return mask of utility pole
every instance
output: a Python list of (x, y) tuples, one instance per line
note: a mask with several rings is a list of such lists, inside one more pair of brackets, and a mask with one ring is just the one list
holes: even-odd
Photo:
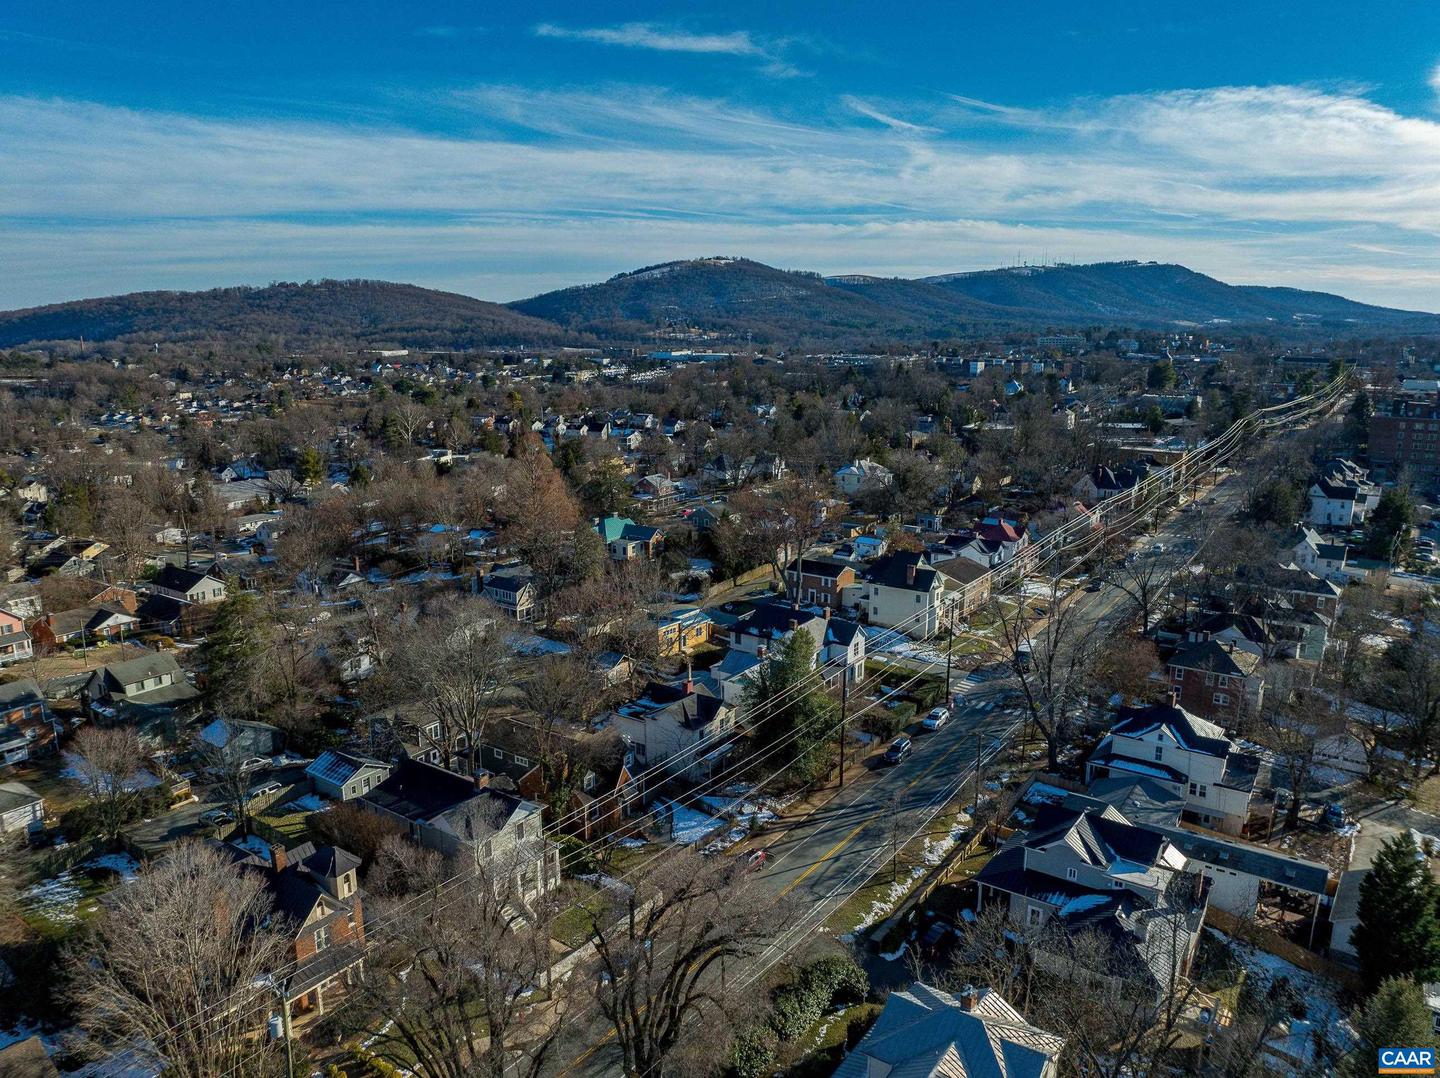
[(845, 748), (846, 730), (848, 718), (848, 692), (850, 676), (848, 661), (842, 674), (841, 709), (841, 719), (839, 727), (837, 750), (838, 748), (839, 775), (838, 788), (843, 790), (845, 781)]
[(978, 821), (980, 794), (982, 777), (981, 773), (982, 765), (982, 732), (977, 728), (976, 735), (976, 758), (974, 784), (974, 808), (971, 822)]
[(951, 678), (953, 655), (954, 625), (954, 609), (952, 604), (947, 621), (948, 628), (947, 637), (945, 687), (945, 697), (944, 704), (948, 709), (951, 705), (952, 699)]

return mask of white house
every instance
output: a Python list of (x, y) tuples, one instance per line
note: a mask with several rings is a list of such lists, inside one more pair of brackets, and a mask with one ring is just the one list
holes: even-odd
[(1348, 583), (1349, 575), (1346, 571), (1347, 548), (1344, 543), (1331, 543), (1324, 540), (1311, 527), (1301, 527), (1300, 538), (1292, 549), (1293, 562), (1296, 567), (1328, 580), (1343, 584)]
[(711, 769), (726, 751), (725, 736), (735, 729), (735, 709), (706, 687), (689, 680), (678, 684), (649, 683), (638, 698), (621, 705), (613, 713), (613, 725), (633, 751), (638, 770), (665, 765), (664, 780), (682, 776), (698, 781), (708, 777)]
[(894, 477), (890, 469), (870, 459), (859, 459), (838, 469), (834, 474), (835, 483), (841, 493), (852, 496), (866, 489), (891, 485)]
[(1109, 734), (1099, 744), (1085, 766), (1088, 783), (1107, 776), (1142, 776), (1184, 799), (1183, 819), (1230, 834), (1240, 834), (1247, 821), (1260, 761), (1255, 755), (1238, 751), (1221, 727), (1168, 702), (1137, 708), (1122, 708)]
[(1326, 465), (1308, 491), (1310, 505), (1307, 520), (1310, 524), (1320, 527), (1348, 527), (1365, 522), (1369, 514), (1379, 503), (1380, 489), (1369, 481), (1367, 471), (1349, 460), (1337, 459)]
[(43, 823), (45, 808), (44, 798), (23, 783), (13, 781), (0, 783), (0, 834), (14, 834), (26, 831)]
[(862, 618), (870, 624), (899, 629), (908, 635), (924, 638), (938, 630), (954, 597), (947, 591), (946, 576), (930, 565), (920, 552), (895, 552), (877, 559), (865, 572), (861, 582), (846, 589), (846, 601), (856, 606)]

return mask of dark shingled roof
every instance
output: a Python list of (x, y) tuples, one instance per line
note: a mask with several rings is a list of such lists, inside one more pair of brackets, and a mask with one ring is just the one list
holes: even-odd
[[(927, 563), (922, 553), (901, 551), (885, 555), (875, 561), (865, 572), (865, 578), (872, 583), (892, 588), (913, 590), (925, 592), (933, 587), (937, 571)], [(910, 576), (913, 569), (913, 582)]]

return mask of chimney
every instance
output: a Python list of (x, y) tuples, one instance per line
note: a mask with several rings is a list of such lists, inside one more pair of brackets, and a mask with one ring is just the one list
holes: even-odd
[(684, 690), (687, 695), (693, 694), (695, 690), (695, 684), (693, 680), (693, 676), (691, 662), (687, 655), (686, 668), (686, 679), (684, 683)]
[(967, 984), (958, 992), (958, 997), (962, 1011), (971, 1012), (975, 1010), (979, 1001), (979, 991), (972, 985)]
[(1168, 692), (1168, 700), (1170, 707), (1179, 708), (1179, 693), (1178, 689), (1171, 687)]
[(474, 787), (478, 790), (486, 789), (489, 785), (491, 776), (489, 772), (483, 769), (477, 769), (472, 776), (472, 780)]
[(355, 573), (359, 574), (361, 570), (360, 559), (358, 553), (353, 555), (353, 568)]
[(907, 565), (906, 573), (907, 585), (913, 586), (915, 582), (916, 572), (917, 565), (913, 561)]
[(287, 866), (287, 852), (285, 847), (281, 844), (276, 843), (270, 845), (269, 849), (272, 868), (274, 872), (278, 873), (284, 870)]

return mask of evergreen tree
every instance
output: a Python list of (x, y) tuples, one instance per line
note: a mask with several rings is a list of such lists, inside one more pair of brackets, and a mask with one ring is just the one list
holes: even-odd
[(1371, 514), (1366, 535), (1366, 552), (1372, 558), (1390, 560), (1393, 555), (1397, 564), (1402, 560), (1409, 547), (1409, 531), (1414, 522), (1415, 510), (1409, 491), (1401, 487), (1395, 487), (1384, 491), (1375, 510)]
[(1358, 924), (1351, 938), (1360, 961), (1363, 979), (1368, 987), (1377, 987), (1385, 977), (1412, 976), (1421, 983), (1440, 980), (1440, 919), (1436, 918), (1440, 893), (1424, 858), (1408, 832), (1399, 834), (1384, 845), (1359, 889)]
[(746, 691), (744, 701), (746, 714), (755, 718), (752, 724), (758, 747), (763, 750), (777, 745), (774, 753), (764, 758), (775, 768), (792, 765), (792, 773), (797, 780), (806, 781), (819, 775), (826, 766), (835, 702), (818, 682), (796, 690), (814, 671), (817, 650), (814, 639), (809, 632), (797, 630), (792, 632), (770, 655)]
[(257, 598), (248, 592), (234, 592), (220, 604), (200, 652), (206, 671), (206, 692), (213, 706), (237, 717), (253, 713), (256, 705), (256, 683), (255, 670), (264, 646)]
[(300, 482), (308, 486), (317, 485), (325, 476), (325, 461), (319, 451), (313, 447), (305, 447), (298, 453), (296, 461), (296, 475)]
[(1433, 1020), (1420, 985), (1408, 977), (1390, 977), (1381, 982), (1375, 993), (1352, 1014), (1351, 1019), (1356, 1035), (1356, 1045), (1341, 1065), (1341, 1074), (1350, 1078), (1375, 1075), (1378, 1049), (1385, 1047), (1440, 1047), (1433, 1029)]

